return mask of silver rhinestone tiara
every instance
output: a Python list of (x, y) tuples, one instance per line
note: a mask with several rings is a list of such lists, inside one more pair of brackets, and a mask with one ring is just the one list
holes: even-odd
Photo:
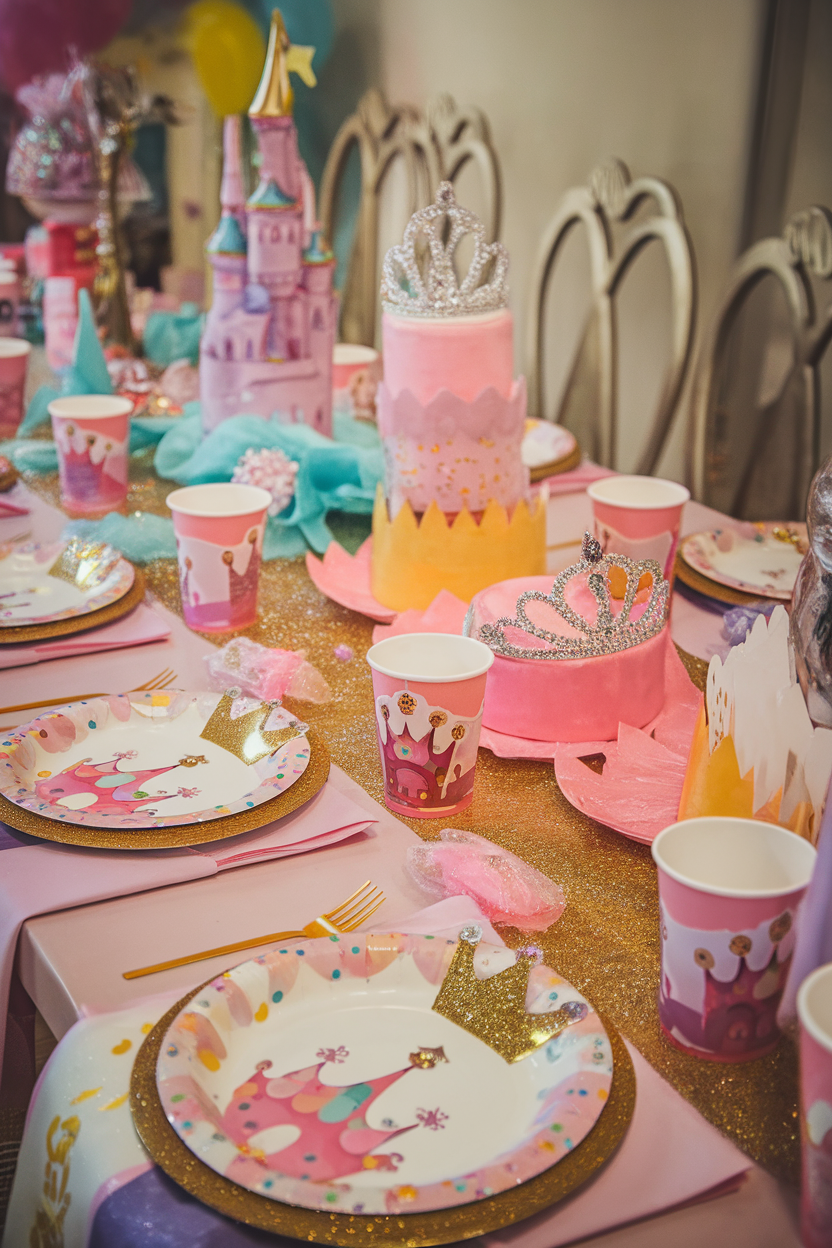
[[(501, 618), (493, 624), (482, 624), (478, 637), (498, 655), (526, 659), (563, 660), (613, 654), (637, 645), (658, 634), (667, 622), (669, 585), (658, 562), (650, 559), (637, 562), (625, 556), (612, 553), (604, 554), (597, 540), (585, 532), (582, 544), (580, 561), (562, 571), (556, 578), (548, 595), (540, 591), (527, 591), (518, 596), (515, 619)], [(524, 605), (530, 601), (540, 601), (548, 604), (567, 622), (579, 631), (579, 636), (564, 636), (533, 625), (526, 614)], [(575, 577), (588, 571), (587, 585), (598, 605), (596, 621), (590, 622), (570, 607), (565, 600), (565, 586)], [(626, 572), (626, 588), (620, 612), (614, 616), (611, 610), (611, 593), (607, 573), (614, 566)], [(514, 628), (551, 643), (547, 648), (528, 649), (513, 645), (505, 637), (505, 628)], [(640, 580), (646, 572), (652, 577), (652, 585), (644, 611), (636, 622), (630, 619)]]
[[(452, 316), (487, 312), (506, 308), (508, 301), (508, 254), (501, 243), (487, 243), (483, 223), (474, 213), (457, 205), (451, 182), (440, 183), (434, 204), (414, 213), (406, 227), (402, 243), (391, 248), (384, 259), (381, 293), (384, 306), (387, 310), (418, 316)], [(468, 270), (460, 283), (454, 261), (457, 246), (467, 233), (474, 237), (474, 254)]]

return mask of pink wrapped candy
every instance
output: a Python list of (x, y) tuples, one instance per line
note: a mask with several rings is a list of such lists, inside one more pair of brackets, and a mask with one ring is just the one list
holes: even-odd
[(473, 833), (447, 828), (442, 830), (439, 841), (409, 847), (404, 868), (414, 881), (427, 892), (437, 897), (467, 895), (475, 899), (483, 913), (491, 922), (514, 926), (525, 932), (544, 931), (561, 916), (566, 903), (560, 887), (512, 853)]
[(244, 636), (232, 640), (219, 650), (205, 657), (213, 688), (224, 689), (230, 685), (239, 687), (243, 692), (263, 699), (276, 700), (285, 696), (318, 703), (330, 701), (332, 691), (318, 669), (306, 661), (305, 652), (265, 647)]

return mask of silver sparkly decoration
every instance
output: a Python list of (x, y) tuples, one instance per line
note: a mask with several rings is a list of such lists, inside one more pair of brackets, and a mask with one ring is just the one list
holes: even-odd
[[(547, 595), (540, 591), (526, 591), (517, 599), (516, 618), (503, 617), (492, 624), (482, 624), (478, 637), (498, 655), (523, 659), (563, 660), (613, 654), (635, 646), (658, 634), (665, 625), (668, 613), (669, 583), (664, 579), (660, 565), (654, 560), (634, 561), (623, 555), (596, 552), (597, 543), (587, 532), (582, 543), (582, 557), (579, 562), (565, 569), (555, 578), (551, 592)], [(580, 636), (564, 636), (536, 626), (528, 619), (524, 605), (531, 600), (545, 602), (579, 632)], [(566, 603), (565, 587), (575, 576), (589, 572), (587, 584), (598, 605), (596, 620), (592, 624)], [(621, 610), (617, 616), (612, 614), (610, 588), (606, 573), (612, 566), (626, 571), (627, 583)], [(504, 631), (506, 627), (518, 629), (550, 643), (551, 648), (528, 649), (513, 645), (506, 639)], [(647, 572), (652, 576), (652, 587), (644, 612), (636, 622), (630, 619), (641, 576)]]
[(482, 928), (476, 924), (471, 924), (461, 929), (459, 933), (459, 938), (473, 945), (477, 945), (480, 941), (482, 937)]
[[(418, 316), (454, 316), (487, 312), (505, 308), (508, 303), (508, 253), (499, 242), (487, 244), (484, 225), (474, 213), (457, 205), (451, 182), (442, 182), (437, 191), (435, 202), (412, 216), (405, 230), (402, 244), (392, 247), (385, 256), (381, 289), (382, 301), (387, 310)], [(474, 240), (474, 254), (468, 271), (460, 283), (454, 263), (455, 252), (462, 238), (470, 233)]]

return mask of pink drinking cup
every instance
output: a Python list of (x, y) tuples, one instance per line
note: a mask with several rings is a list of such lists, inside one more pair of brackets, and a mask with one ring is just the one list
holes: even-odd
[(801, 1236), (805, 1248), (827, 1248), (832, 1242), (832, 963), (817, 969), (804, 980), (798, 992), (797, 1008), (800, 1025), (800, 1118), (802, 1153)]
[(593, 507), (595, 535), (605, 552), (621, 554), (635, 560), (654, 559), (661, 565), (665, 578), (672, 582), (683, 506), (691, 496), (687, 488), (675, 482), (646, 476), (618, 475), (595, 480), (587, 489)]
[(487, 673), (495, 657), (490, 649), (476, 639), (445, 633), (416, 633), (388, 637), (370, 648), (366, 658), (372, 669), (377, 731), (387, 806), (395, 812), (419, 818), (447, 818), (471, 805)]
[(58, 398), (48, 405), (57, 452), (62, 506), (71, 516), (100, 517), (125, 505), (128, 489), (129, 418), (134, 406), (129, 399), (103, 395), (83, 395)]
[(0, 337), (0, 440), (15, 437), (23, 415), (24, 394), (27, 369), (32, 345), (24, 339), (10, 337)]
[(267, 508), (272, 500), (271, 493), (259, 487), (233, 483), (213, 483), (187, 487), (171, 492), (166, 501), (172, 513), (177, 547), (183, 615), (188, 627), (203, 632), (224, 632), (246, 628), (256, 622), (259, 579)]
[(333, 351), (333, 384), (334, 398), (337, 405), (350, 411), (355, 417), (374, 420), (377, 387), (382, 375), (381, 358), (378, 351), (361, 344), (337, 343)]
[(707, 1060), (730, 1062), (750, 1060), (772, 1051), (779, 1039), (776, 1016), (792, 956), (801, 902), (813, 870), (816, 852), (809, 842), (776, 825), (741, 818), (705, 817), (675, 823), (658, 834), (651, 847), (658, 870), (661, 940), (661, 975), (658, 999), (660, 1024), (665, 1038), (678, 1049)]

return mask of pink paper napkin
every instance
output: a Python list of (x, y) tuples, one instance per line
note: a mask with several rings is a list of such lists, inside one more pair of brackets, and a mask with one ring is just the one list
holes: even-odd
[(378, 624), (373, 631), (373, 643), (377, 642), (388, 636), (419, 632), (432, 632), (461, 634), (469, 605), (450, 592), (442, 589), (425, 611), (409, 609), (399, 614), (390, 625)]
[(380, 622), (388, 623), (396, 618), (397, 612), (380, 604), (372, 595), (370, 562), (371, 558), (372, 539), (368, 537), (353, 557), (337, 541), (330, 542), (322, 561), (309, 552), (306, 557), (306, 566), (311, 579), (319, 590), (334, 601)]
[(5, 1023), (12, 966), (20, 927), (30, 917), (213, 875), (222, 870), (265, 859), (305, 853), (360, 833), (376, 821), (329, 780), (317, 795), (297, 811), (265, 827), (222, 841), (189, 848), (152, 851), (112, 851), (42, 842), (0, 825), (0, 1056), (0, 1071), (5, 1037)]
[(47, 660), (122, 648), (164, 640), (170, 636), (171, 629), (148, 605), (141, 603), (125, 617), (113, 623), (52, 641), (34, 642), (17, 646), (0, 646), (0, 669), (23, 666)]

